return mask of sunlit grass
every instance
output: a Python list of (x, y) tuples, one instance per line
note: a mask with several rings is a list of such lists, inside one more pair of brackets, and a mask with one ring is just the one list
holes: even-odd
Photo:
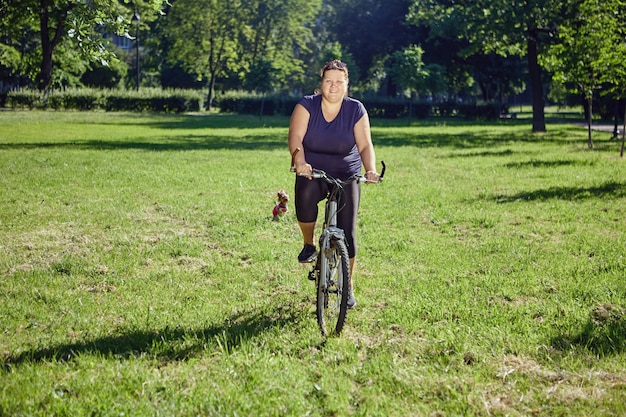
[(176, 115), (28, 112), (0, 112), (0, 359), (0, 415), (478, 415), (621, 415), (625, 413), (626, 297), (624, 287), (626, 232), (626, 169), (609, 134), (596, 133), (596, 149), (587, 150), (585, 129), (567, 125), (549, 125), (546, 134), (532, 134), (526, 121), (480, 124), (449, 121), (372, 121), (378, 159), (385, 159), (389, 169), (382, 186), (364, 186), (359, 223), (359, 256), (354, 280), (358, 301), (340, 338), (323, 339), (314, 318), (314, 288), (295, 259), (302, 243), (293, 211), (277, 222), (270, 220), (275, 194), (280, 188), (293, 192), (286, 141), (288, 119), (219, 115)]

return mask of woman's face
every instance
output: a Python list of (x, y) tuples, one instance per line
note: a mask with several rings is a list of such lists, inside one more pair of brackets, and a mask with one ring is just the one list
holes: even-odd
[(332, 101), (342, 100), (347, 93), (348, 89), (348, 81), (344, 72), (340, 70), (333, 69), (325, 71), (322, 79), (321, 86), (322, 94), (325, 99)]

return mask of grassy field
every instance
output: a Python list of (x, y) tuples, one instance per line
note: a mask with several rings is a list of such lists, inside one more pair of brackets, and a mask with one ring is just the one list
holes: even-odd
[(620, 416), (626, 414), (626, 161), (619, 159), (619, 144), (606, 133), (596, 133), (594, 150), (587, 149), (585, 128), (549, 124), (547, 134), (531, 134), (528, 120), (491, 124), (372, 121), (378, 158), (387, 161), (388, 171), (384, 184), (364, 187), (359, 222), (360, 249), (355, 278), (357, 302), (340, 337), (322, 338), (314, 318), (314, 287), (295, 260), (302, 244), (293, 210), (278, 222), (270, 220), (275, 194), (280, 188), (293, 192), (286, 141), (288, 119), (233, 116), (28, 112), (0, 112), (0, 416), (546, 416)]

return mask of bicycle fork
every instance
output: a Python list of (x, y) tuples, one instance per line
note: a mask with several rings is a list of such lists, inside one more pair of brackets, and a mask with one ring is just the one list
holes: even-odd
[[(337, 241), (345, 241), (344, 231), (342, 229), (335, 227), (328, 227), (323, 230), (319, 243), (319, 249), (320, 251), (315, 265), (309, 273), (309, 280), (315, 280), (320, 279), (325, 280), (322, 283), (325, 288), (329, 288), (335, 284), (334, 279), (337, 278), (333, 276), (327, 277), (320, 274), (322, 261), (327, 263), (325, 270), (337, 271), (337, 265), (340, 260), (333, 251), (333, 246), (332, 242)], [(325, 282), (328, 278), (331, 282)]]

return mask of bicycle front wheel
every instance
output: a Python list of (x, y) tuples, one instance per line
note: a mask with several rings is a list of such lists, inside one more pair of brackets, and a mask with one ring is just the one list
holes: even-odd
[(328, 335), (327, 328), (332, 328), (334, 325), (334, 332), (338, 335), (343, 330), (347, 315), (347, 305), (349, 294), (350, 266), (347, 247), (344, 241), (340, 239), (332, 239), (329, 248), (320, 251), (320, 272), (317, 281), (317, 317), (320, 328), (323, 335)]

